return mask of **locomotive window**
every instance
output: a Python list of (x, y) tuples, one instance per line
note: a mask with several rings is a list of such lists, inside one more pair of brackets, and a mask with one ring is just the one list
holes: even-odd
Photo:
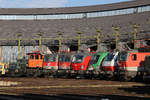
[(128, 53), (126, 52), (121, 52), (119, 55), (119, 60), (124, 61), (126, 61), (128, 56)]
[(32, 55), (31, 54), (30, 59), (34, 59), (34, 55)]
[(116, 56), (112, 53), (110, 53), (105, 57), (104, 61), (109, 61), (113, 60), (114, 56)]
[(64, 61), (65, 57), (66, 56), (62, 55), (59, 57), (59, 61), (62, 62)]
[(36, 54), (35, 59), (39, 59), (39, 55), (37, 55)]
[(135, 54), (132, 55), (132, 60), (137, 60), (137, 55)]
[(44, 56), (44, 61), (47, 62), (48, 62), (49, 58), (49, 56)]
[(90, 63), (91, 64), (96, 64), (100, 56), (101, 55), (93, 55), (91, 60)]
[(66, 62), (70, 62), (70, 56), (66, 56), (65, 61)]
[(40, 59), (42, 59), (42, 57), (44, 56), (40, 55)]
[(56, 56), (52, 57), (49, 57), (49, 61), (52, 62), (56, 61)]
[(83, 55), (75, 55), (73, 58), (72, 62), (77, 63), (81, 63), (84, 57)]

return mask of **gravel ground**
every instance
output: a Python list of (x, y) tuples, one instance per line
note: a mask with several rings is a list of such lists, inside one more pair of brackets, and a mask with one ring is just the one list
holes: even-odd
[(149, 100), (150, 98), (150, 85), (142, 83), (134, 82), (123, 82), (115, 81), (95, 80), (88, 80), (82, 79), (78, 80), (74, 79), (62, 79), (56, 78), (58, 79), (50, 78), (14, 78), (2, 77), (1, 79), (0, 77), (0, 81), (3, 81), (8, 82), (8, 81), (12, 82), (16, 82), (20, 83), (18, 85), (4, 86), (0, 86), (0, 100), (33, 100), (37, 99), (48, 100), (123, 100), (131, 100), (135, 99), (140, 100), (146, 99)]

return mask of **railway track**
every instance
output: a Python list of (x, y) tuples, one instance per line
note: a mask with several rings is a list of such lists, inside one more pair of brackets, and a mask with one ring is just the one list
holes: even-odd
[[(1, 81), (7, 82), (8, 81), (14, 83), (12, 82), (16, 82), (21, 83), (17, 85), (5, 86), (0, 86), (0, 100), (31, 100), (35, 99), (50, 100), (106, 100), (117, 100), (121, 98), (127, 98), (127, 100), (139, 99), (141, 100), (144, 98), (149, 99), (150, 95), (149, 93), (150, 93), (149, 89), (150, 85), (145, 84), (141, 83), (133, 82), (123, 82), (115, 81), (95, 80), (89, 80), (83, 79), (79, 80), (73, 79), (64, 79), (56, 78), (58, 79), (48, 78), (16, 78), (2, 77), (4, 78), (0, 78)], [(137, 93), (140, 92), (141, 94)]]
[[(61, 88), (112, 88), (116, 87), (114, 88), (119, 87), (117, 88), (122, 87), (126, 87), (141, 86), (146, 86), (144, 84), (140, 84), (136, 83), (138, 84), (134, 84), (120, 85), (76, 85), (78, 86), (72, 85), (63, 85), (49, 86), (21, 86), (23, 87), (19, 86), (17, 86), (11, 87), (13, 86), (9, 87), (0, 87), (0, 89), (6, 89), (4, 90), (9, 89), (45, 89), (58, 88), (56, 89)], [(149, 84), (148, 86), (150, 86)]]

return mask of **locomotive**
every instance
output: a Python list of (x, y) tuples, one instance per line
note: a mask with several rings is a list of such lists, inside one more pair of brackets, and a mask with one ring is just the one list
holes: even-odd
[(6, 73), (9, 76), (23, 76), (23, 75), (35, 77), (41, 76), (64, 77), (89, 78), (106, 78), (110, 79), (117, 78), (122, 81), (128, 81), (135, 78), (146, 78), (150, 76), (149, 68), (150, 52), (148, 52), (133, 50), (129, 51), (128, 49), (128, 51), (114, 52), (107, 52), (87, 53), (62, 53), (48, 54), (44, 54), (38, 51), (35, 51), (31, 53), (27, 53), (28, 57), (28, 59), (25, 58), (17, 60), (17, 63), (10, 63)]
[(113, 72), (115, 72), (117, 67), (118, 67), (117, 60), (118, 60), (118, 56), (119, 52), (109, 52), (107, 56), (105, 58), (102, 63), (101, 68), (104, 73), (105, 78), (112, 79), (113, 78), (115, 73)]
[(71, 72), (71, 76), (74, 77), (79, 78), (83, 78), (86, 74), (86, 72), (88, 68), (92, 57), (92, 52), (91, 54), (89, 53), (78, 53), (74, 55), (72, 59), (71, 66), (71, 70), (72, 70)]
[(145, 52), (131, 51), (122, 51), (124, 52), (120, 52), (118, 63), (119, 63), (119, 66), (117, 70), (117, 73), (119, 77), (117, 77), (121, 80), (130, 80), (137, 77), (137, 78), (142, 77), (144, 72), (145, 72), (144, 68), (145, 64), (145, 57), (149, 55), (150, 55), (150, 53), (149, 52)]
[(58, 58), (57, 54), (48, 54), (44, 55), (44, 60), (43, 64), (44, 74), (45, 77), (53, 76), (55, 73), (57, 69), (58, 71)]
[(102, 63), (104, 59), (108, 54), (108, 52), (99, 52), (93, 55), (92, 56), (89, 66), (86, 73), (89, 78), (102, 78), (103, 76), (103, 74), (101, 68)]
[(41, 76), (43, 73), (43, 66), (44, 58), (44, 54), (43, 54), (39, 51), (35, 51), (31, 53), (26, 54), (29, 56), (28, 59), (28, 65), (26, 69), (26, 75), (29, 76), (35, 76), (33, 77)]
[(43, 68), (44, 68), (46, 73), (44, 74), (50, 75), (50, 74), (55, 77), (64, 76), (68, 76), (70, 73), (71, 63), (72, 55), (68, 53), (62, 53), (64, 54), (57, 53), (59, 54), (49, 54), (45, 55), (44, 59)]

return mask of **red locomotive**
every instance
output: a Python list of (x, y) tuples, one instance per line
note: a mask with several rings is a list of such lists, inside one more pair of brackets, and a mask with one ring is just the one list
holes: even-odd
[(125, 52), (121, 52), (119, 56), (119, 62), (118, 60), (119, 65), (117, 73), (119, 77), (119, 79), (124, 80), (131, 80), (133, 78), (143, 76), (145, 63), (145, 58), (148, 54), (149, 56), (150, 54), (149, 52), (145, 52), (131, 51), (123, 51)]
[(72, 61), (71, 66), (72, 70), (71, 74), (77, 76), (77, 77), (80, 76), (84, 76), (84, 74), (85, 74), (87, 69), (88, 69), (90, 61), (92, 57), (92, 54), (91, 54), (78, 53), (74, 55)]

